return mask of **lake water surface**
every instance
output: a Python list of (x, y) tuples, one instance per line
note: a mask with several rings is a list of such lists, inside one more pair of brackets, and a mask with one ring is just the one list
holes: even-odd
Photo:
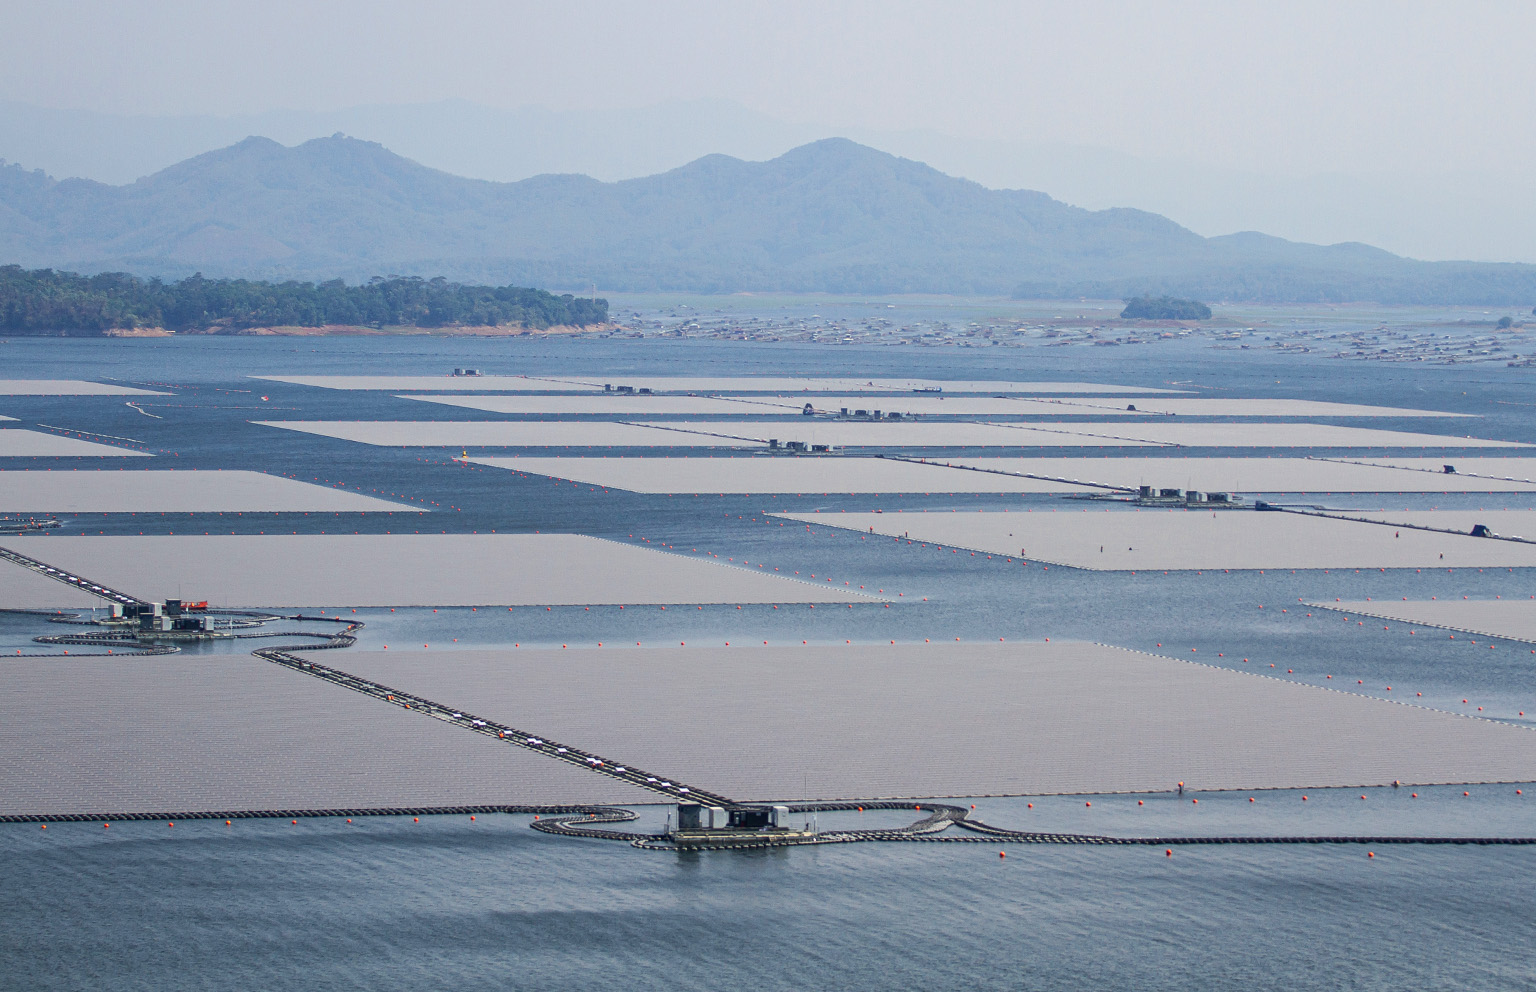
[[(147, 822), (0, 825), (0, 988), (19, 989), (827, 988), (1218, 989), (1536, 988), (1536, 848), (1407, 846), (1305, 845), (1161, 848), (972, 844), (860, 844), (761, 852), (666, 854), (534, 833), (521, 816), (333, 820)], [(12, 340), (0, 345), (4, 375), (174, 384), (174, 396), (143, 398), (143, 414), (117, 398), (2, 398), (0, 412), (23, 421), (131, 438), (159, 454), (152, 468), (256, 468), (460, 506), (430, 520), (447, 531), (576, 531), (631, 541), (679, 542), (906, 592), (892, 611), (640, 611), (605, 608), (365, 611), (364, 648), (401, 636), (471, 647), (727, 636), (785, 641), (1079, 638), (1174, 654), (1196, 648), (1205, 662), (1293, 670), (1286, 677), (1380, 695), (1423, 691), (1422, 704), (1460, 711), (1465, 697), (1491, 717), (1528, 725), (1536, 711), (1536, 656), (1521, 644), (1480, 645), (1366, 629), (1256, 606), (1305, 600), (1536, 595), (1531, 570), (1156, 574), (1014, 570), (914, 553), (840, 532), (766, 528), (750, 520), (764, 510), (873, 509), (870, 496), (677, 498), (602, 491), (450, 465), (458, 451), (374, 448), (253, 426), (260, 419), (494, 419), (378, 394), (319, 390), (247, 379), (248, 374), (436, 374), (469, 364), (487, 373), (782, 374), (1084, 380), (1199, 389), (1199, 395), (1309, 398), (1480, 413), (1480, 421), (1372, 421), (1369, 426), (1536, 442), (1531, 371), (1494, 365), (1454, 368), (1335, 362), (1313, 356), (1221, 351), (1185, 341), (1120, 349), (867, 349), (702, 342), (399, 338), (326, 339)], [(1133, 797), (978, 800), (978, 816), (1002, 826), (1112, 833), (1536, 835), (1528, 787), (1449, 789), (1339, 791), (1206, 796), (1198, 807), (1166, 794), (1137, 807)], [(25, 539), (31, 552), (71, 533), (254, 531), (256, 522), (200, 514), (164, 520), (85, 514), (51, 537)], [(880, 497), (882, 508), (1061, 509), (1053, 496)], [(1471, 495), (1341, 498), (1340, 505), (1519, 507), (1536, 505), (1531, 497)], [(31, 643), (34, 621), (0, 615), (0, 654)], [(104, 468), (99, 460), (9, 460), (1, 468)], [(315, 533), (325, 521), (284, 513), (283, 529)]]

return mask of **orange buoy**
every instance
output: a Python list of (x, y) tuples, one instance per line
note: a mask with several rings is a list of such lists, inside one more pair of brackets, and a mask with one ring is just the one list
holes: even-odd
[(1000, 851), (999, 854), (1000, 859), (1006, 858), (1006, 852), (1004, 851)]
[(476, 817), (473, 815), (470, 816), (471, 821), (475, 821)]
[(226, 826), (230, 826), (232, 823), (232, 821), (228, 820), (225, 821)]
[(1085, 805), (1087, 807), (1091, 807), (1091, 802), (1086, 802)]
[(1372, 852), (1368, 852), (1368, 858), (1374, 858), (1374, 853)]
[(1165, 856), (1171, 858), (1172, 853), (1171, 849), (1166, 849), (1165, 852)]

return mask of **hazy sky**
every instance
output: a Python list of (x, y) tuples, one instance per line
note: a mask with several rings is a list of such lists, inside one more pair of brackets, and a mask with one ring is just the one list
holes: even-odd
[(853, 128), (934, 129), (962, 137), (1080, 144), (1267, 172), (1528, 172), (1536, 149), (1535, 3), (1288, 2), (1154, 3), (814, 3), (418, 2), (414, 0), (238, 0), (8, 0), (0, 42), (0, 99), (57, 107), (151, 114), (229, 114), (461, 98), (499, 107), (612, 108), (704, 97), (725, 98), (785, 120)]

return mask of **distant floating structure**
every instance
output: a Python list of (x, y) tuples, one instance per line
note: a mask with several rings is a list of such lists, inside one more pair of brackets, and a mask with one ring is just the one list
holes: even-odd
[(815, 838), (816, 832), (808, 827), (797, 829), (790, 824), (791, 812), (788, 805), (724, 807), (681, 802), (678, 806), (677, 826), (666, 833), (667, 840), (681, 848), (749, 846), (758, 847), (768, 844), (801, 844)]
[(1215, 509), (1228, 508), (1240, 508), (1246, 505), (1241, 497), (1225, 492), (1213, 492), (1194, 490), (1183, 490), (1176, 488), (1159, 488), (1144, 484), (1139, 486), (1134, 502), (1139, 505), (1172, 507), (1173, 506), (1196, 506)]

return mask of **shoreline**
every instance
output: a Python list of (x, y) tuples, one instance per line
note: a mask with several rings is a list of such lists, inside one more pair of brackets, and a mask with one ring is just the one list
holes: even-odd
[(520, 325), (468, 325), (433, 327), (409, 325), (390, 325), (382, 327), (355, 325), (336, 325), (306, 326), (288, 325), (242, 328), (216, 327), (178, 332), (161, 327), (145, 328), (110, 328), (97, 333), (61, 331), (23, 335), (30, 337), (70, 336), (128, 338), (152, 338), (206, 336), (284, 336), (307, 337), (332, 336), (386, 336), (501, 337), (537, 336), (604, 333), (620, 328), (617, 324), (605, 323), (592, 325), (552, 325), (546, 328), (532, 328)]

